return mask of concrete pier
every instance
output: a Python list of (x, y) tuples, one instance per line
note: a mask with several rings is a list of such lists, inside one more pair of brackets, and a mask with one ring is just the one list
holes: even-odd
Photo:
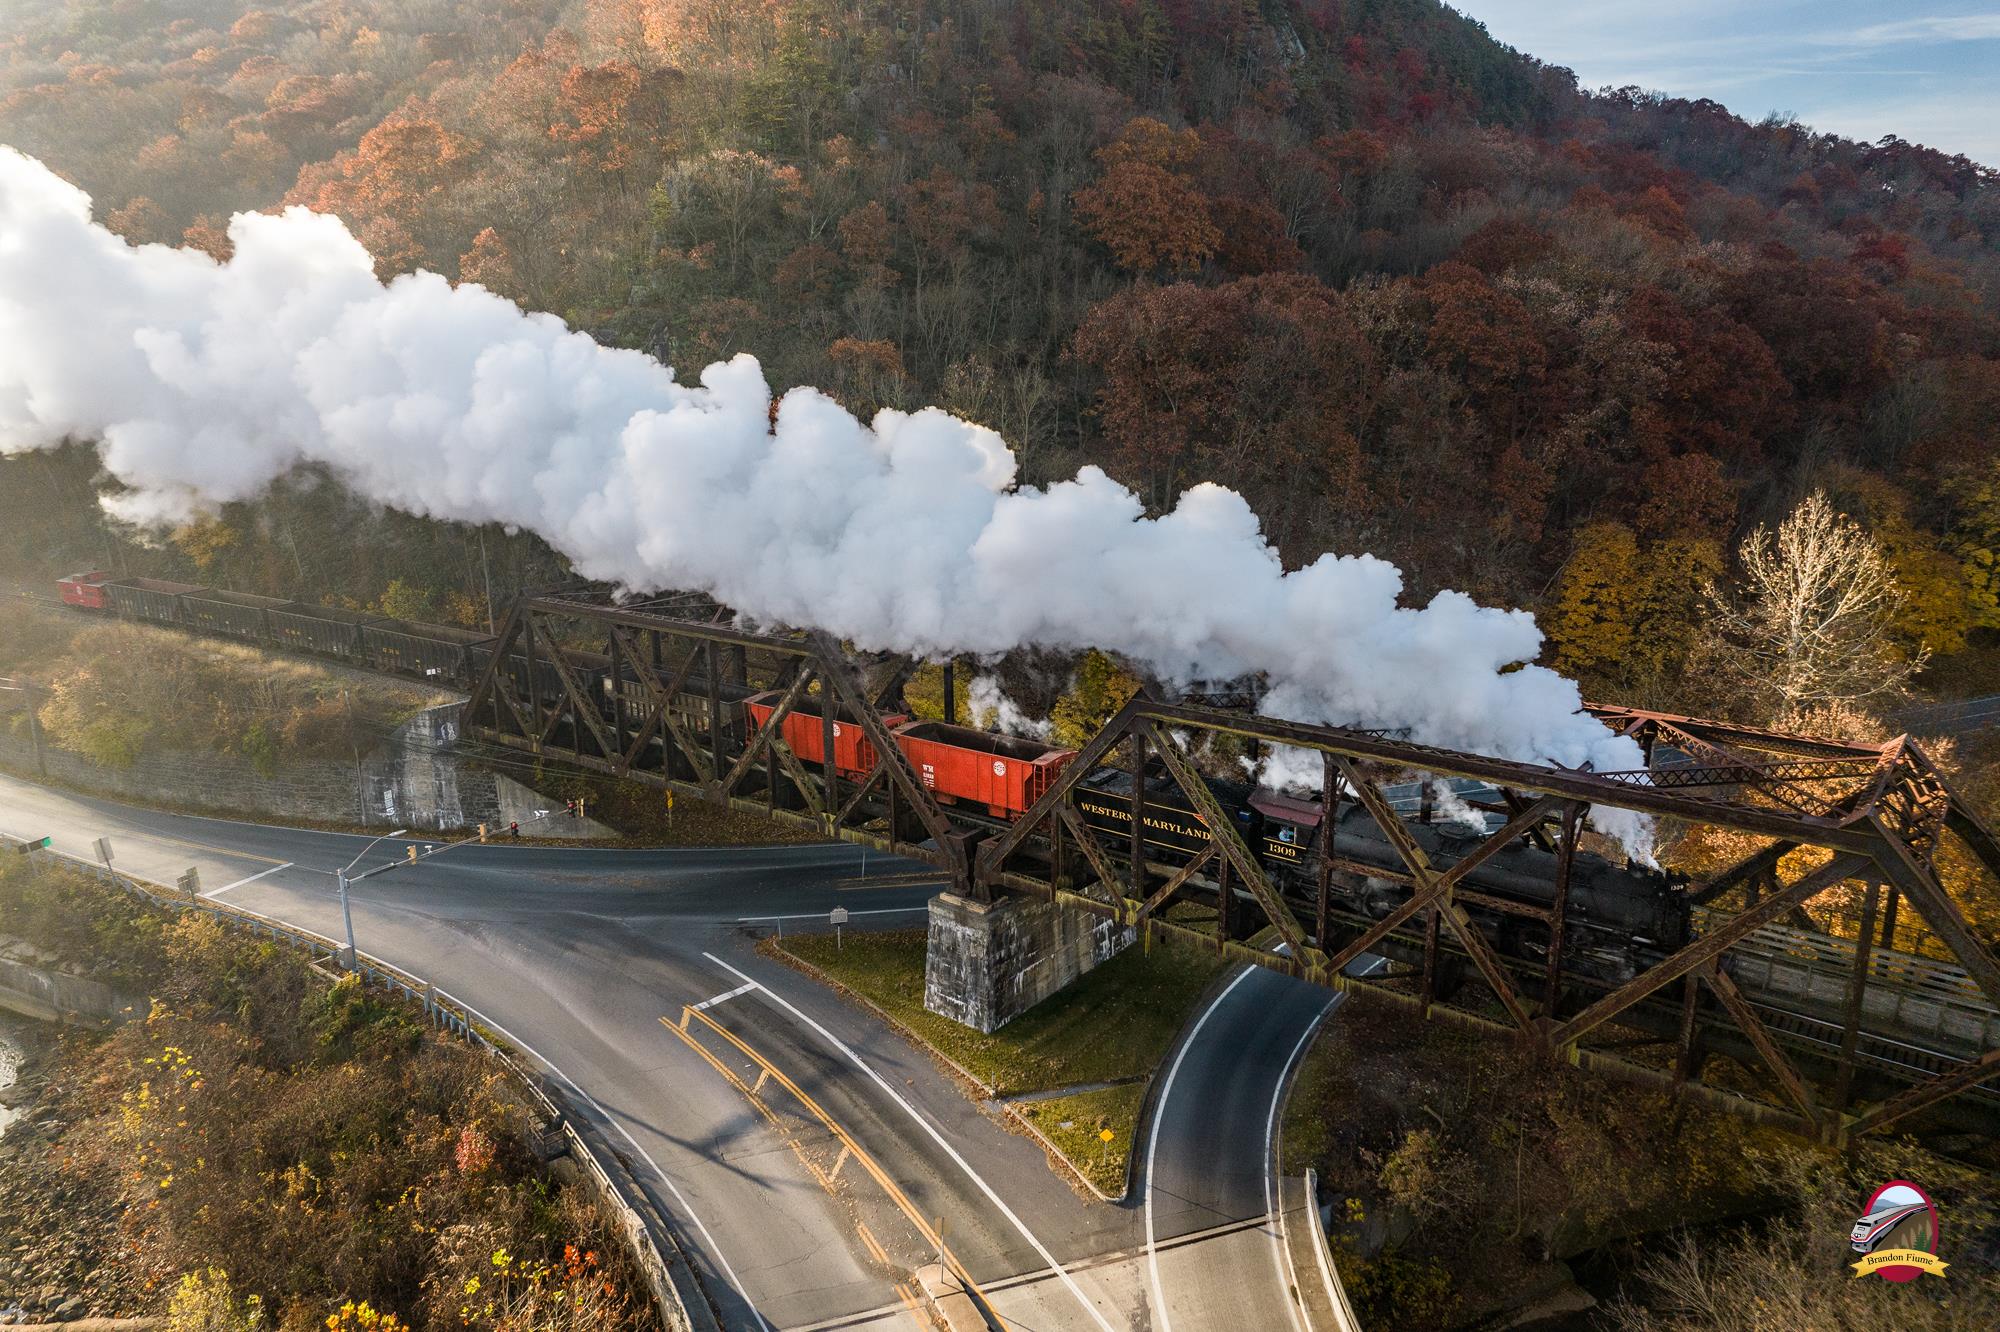
[(1135, 939), (1135, 931), (1091, 913), (1026, 897), (1003, 897), (987, 905), (946, 892), (930, 900), (925, 993), (925, 1008), (983, 1032), (992, 1032), (1123, 949)]

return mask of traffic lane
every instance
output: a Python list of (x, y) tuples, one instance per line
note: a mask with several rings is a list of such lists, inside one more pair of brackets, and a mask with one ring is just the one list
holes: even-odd
[[(1264, 968), (1249, 966), (1234, 974), (1203, 1011), (1168, 1062), (1168, 1073), (1153, 1106), (1142, 1191), (1147, 1224), (1153, 1326), (1159, 1332), (1227, 1326), (1232, 1322), (1302, 1331), (1275, 1210), (1275, 1133), (1290, 1070), (1339, 996)], [(1175, 1237), (1202, 1237), (1199, 1242), (1175, 1244)]]
[(1139, 1242), (1138, 1220), (1132, 1209), (1087, 1203), (1051, 1168), (1041, 1147), (981, 1100), (978, 1090), (948, 1070), (928, 1048), (919, 1046), (867, 1008), (781, 961), (758, 952), (754, 936), (735, 932), (711, 949), (713, 958), (733, 975), (755, 982), (771, 996), (770, 1007), (797, 1030), (794, 1038), (835, 1059), (832, 1067), (857, 1068), (848, 1052), (880, 1076), (887, 1089), (865, 1075), (843, 1087), (843, 1093), (871, 1097), (895, 1110), (884, 1119), (899, 1137), (908, 1138), (921, 1117), (918, 1136), (935, 1146), (929, 1129), (943, 1137), (966, 1163), (952, 1169), (985, 1179), (1048, 1247), (1058, 1253), (1088, 1255)]
[(1144, 1182), (1151, 1192), (1156, 1234), (1162, 1238), (1263, 1215), (1269, 1206), (1266, 1143), (1271, 1107), (1304, 1039), (1317, 1025), (1335, 997), (1326, 990), (1261, 967), (1252, 967), (1218, 1000), (1214, 1000), (1199, 1040), (1186, 1045), (1170, 1087), (1154, 1106), (1158, 1143), (1153, 1152), (1153, 1176)]
[[(705, 1064), (658, 1026), (660, 1012), (712, 994), (712, 971), (674, 951), (650, 946), (644, 931), (632, 924), (579, 913), (551, 911), (531, 923), (496, 921), (358, 896), (351, 900), (362, 950), (431, 979), (559, 1075), (618, 1136), (608, 1138), (677, 1229), (731, 1327), (787, 1326), (840, 1312), (860, 1312), (894, 1298), (893, 1280), (875, 1266), (841, 1208), (818, 1186), (778, 1133)], [(259, 883), (253, 909), (328, 934), (338, 928), (338, 900)]]
[[(1039, 1150), (1001, 1130), (964, 1096), (946, 1085), (949, 1114), (941, 1122), (919, 1108), (920, 1083), (941, 1081), (936, 1071), (862, 1054), (803, 1009), (787, 1003), (760, 983), (746, 990), (746, 972), (731, 970), (731, 986), (704, 1013), (786, 1077), (850, 1139), (871, 1155), (902, 1196), (895, 1201), (864, 1171), (847, 1166), (842, 1185), (877, 1236), (899, 1235), (907, 1246), (893, 1255), (909, 1268), (930, 1260), (918, 1228), (942, 1222), (946, 1245), (979, 1285), (1047, 1271), (1067, 1298), (1056, 1301), (1062, 1316), (1052, 1326), (1111, 1329), (1119, 1325), (1120, 1292), (1091, 1288), (1073, 1276), (1077, 1222), (1092, 1211), (1111, 1221), (1113, 1234), (1131, 1235), (1117, 1208), (1089, 1209), (1051, 1173)], [(816, 1113), (774, 1085), (762, 1093), (773, 1103)], [(745, 1082), (757, 1079), (760, 1063), (737, 1054)], [(734, 1053), (725, 1038), (708, 1042), (728, 1057)], [(706, 1024), (697, 1017), (688, 1030), (700, 1039)]]
[[(294, 863), (332, 872), (375, 843), (356, 871), (405, 858), (408, 847), (442, 847), (456, 837), (422, 832), (394, 837), (299, 828), (148, 809), (44, 787), (0, 773), (0, 808), (7, 815), (0, 828), (23, 837), (54, 835), (62, 851), (93, 860), (92, 839), (110, 836), (118, 867), (140, 872), (126, 861), (126, 846), (158, 845), (171, 858), (183, 852)], [(923, 863), (866, 852), (859, 847), (843, 843), (810, 843), (761, 847), (645, 848), (566, 847), (516, 843), (499, 837), (485, 844), (471, 842), (450, 851), (453, 861), (470, 867), (540, 873), (555, 881), (628, 875), (702, 894), (717, 881), (752, 875), (777, 883), (835, 877), (865, 888), (871, 880), (929, 870)]]

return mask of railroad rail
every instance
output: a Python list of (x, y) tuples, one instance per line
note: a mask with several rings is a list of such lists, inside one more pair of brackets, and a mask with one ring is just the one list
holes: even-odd
[[(507, 616), (463, 713), (464, 736), (700, 798), (928, 862), (966, 899), (1026, 894), (1342, 989), (1366, 989), (1439, 1018), (1493, 1030), (1576, 1063), (1719, 1099), (1829, 1142), (1951, 1112), (1992, 1131), (1992, 1097), (1966, 1094), (2000, 1075), (2000, 963), (1943, 886), (1935, 866), (1940, 845), (1953, 840), (1982, 872), (2000, 879), (2000, 842), (1912, 740), (1871, 747), (1606, 704), (1589, 709), (1660, 762), (1644, 772), (1592, 773), (1441, 749), (1392, 733), (1317, 726), (1142, 693), (1117, 714), (1018, 818), (942, 801), (905, 759), (884, 722), (913, 663), (852, 652), (815, 631), (745, 629), (712, 603), (619, 607), (581, 596), (524, 597)], [(1587, 810), (1602, 805), (1751, 836), (1761, 848), (1688, 888), (1706, 907), (1699, 932), (1656, 964), (1617, 982), (1576, 975), (1562, 965), (1564, 888)], [(1401, 858), (1408, 899), (1385, 919), (1346, 911), (1325, 888), (1334, 866), (1322, 859), (1316, 894), (1282, 886), (1219, 809), (1198, 770), (1196, 751), (1208, 735), (1256, 753), (1283, 746), (1320, 755), (1326, 789), (1361, 803)], [(1209, 831), (1210, 843), (1191, 863), (1166, 864), (1079, 819), (1071, 801), (1088, 774), (1112, 762), (1136, 772), (1162, 764)], [(1385, 782), (1413, 773), (1480, 784), (1499, 793), (1502, 823), (1450, 868), (1434, 868), (1382, 793)], [(1476, 866), (1512, 843), (1531, 839), (1558, 852), (1554, 911), (1498, 902), (1463, 885)], [(1502, 956), (1466, 920), (1472, 906), (1538, 918), (1552, 931), (1546, 967)], [(1859, 885), (1863, 916), (1852, 939), (1800, 927), (1802, 904), (1840, 885)], [(835, 765), (835, 726), (856, 725), (872, 746), (873, 768), (849, 775)], [(781, 724), (794, 710), (825, 728), (816, 763), (799, 756)], [(1402, 961), (1382, 978), (1353, 979), (1345, 968), (1365, 950)], [(1759, 1092), (1704, 1073), (1729, 1061), (1752, 1068)], [(1918, 917), (1934, 957), (1894, 949)], [(1133, 829), (1145, 823), (1146, 783), (1133, 781)], [(741, 700), (760, 695), (763, 723), (748, 722)]]
[[(939, 798), (884, 724), (914, 663), (893, 656), (857, 654), (812, 631), (746, 628), (713, 599), (688, 593), (611, 606), (583, 593), (522, 598), (495, 636), (148, 580), (105, 580), (106, 611), (466, 688), (464, 738), (658, 786), (932, 863), (964, 898), (1020, 894), (1056, 901), (1160, 937), (1179, 937), (1334, 988), (1366, 988), (1439, 1018), (1497, 1030), (1571, 1061), (1710, 1095), (1830, 1141), (1989, 1101), (1977, 1092), (2000, 1075), (1993, 1011), (2000, 1006), (2000, 963), (1945, 889), (1935, 865), (1947, 842), (1980, 874), (2000, 880), (2000, 840), (1908, 736), (1875, 747), (1607, 704), (1589, 711), (1642, 746), (1646, 769), (1593, 774), (1418, 745), (1404, 733), (1306, 725), (1255, 714), (1248, 690), (1133, 699), (1026, 808), (1007, 817)], [(1567, 883), (1591, 806), (1638, 810), (1670, 824), (1748, 834), (1761, 848), (1689, 886), (1689, 899), (1706, 909), (1700, 932), (1653, 965), (1616, 983), (1576, 975), (1564, 965)], [(1354, 913), (1326, 888), (1335, 865), (1321, 856), (1315, 893), (1280, 884), (1212, 802), (1194, 753), (1211, 736), (1256, 753), (1284, 746), (1321, 755), (1324, 789), (1359, 802), (1395, 850), (1400, 869), (1367, 868), (1408, 886), (1407, 900), (1384, 920)], [(1112, 762), (1135, 772), (1163, 766), (1210, 833), (1194, 863), (1165, 863), (1078, 818), (1072, 799), (1090, 772)], [(1499, 797), (1482, 803), (1499, 823), (1454, 866), (1433, 867), (1384, 786), (1415, 773)], [(1477, 865), (1517, 841), (1558, 853), (1551, 909), (1501, 901), (1465, 885)], [(1497, 953), (1467, 922), (1467, 909), (1507, 912), (1550, 933), (1545, 966)], [(1843, 884), (1861, 900), (1843, 935), (1813, 928), (1801, 905)], [(1720, 1090), (1702, 1075), (1715, 1054), (1767, 1072), (1763, 1099)], [(873, 766), (842, 771), (835, 733), (859, 727)], [(1386, 952), (1403, 965), (1367, 982), (1344, 974), (1361, 951)], [(801, 722), (822, 728), (811, 762), (794, 749)], [(1146, 784), (1131, 782), (1131, 828), (1145, 824)], [(1249, 946), (1253, 936), (1274, 938), (1284, 950)]]

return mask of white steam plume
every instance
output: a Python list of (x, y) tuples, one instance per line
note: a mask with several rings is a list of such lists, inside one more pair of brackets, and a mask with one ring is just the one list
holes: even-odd
[(1053, 729), (1050, 720), (1034, 717), (1007, 695), (1000, 680), (992, 674), (978, 674), (968, 687), (968, 700), (971, 713), (981, 726), (1011, 735), (1045, 741), (1049, 739)]
[(1048, 489), (1012, 489), (1016, 460), (996, 433), (935, 410), (882, 412), (867, 426), (815, 389), (791, 390), (768, 429), (769, 387), (750, 356), (709, 366), (692, 387), (645, 354), (609, 348), (481, 289), (422, 272), (379, 284), (368, 254), (337, 219), (297, 209), (233, 219), (234, 259), (221, 265), (197, 251), (131, 245), (91, 222), (89, 198), (25, 155), (0, 147), (0, 454), (95, 439), (107, 470), (131, 489), (111, 507), (138, 522), (174, 521), (260, 492), (300, 465), (321, 464), (370, 499), (422, 516), (529, 528), (569, 557), (582, 574), (642, 590), (699, 589), (760, 619), (818, 626), (867, 647), (931, 655), (1095, 646), (1125, 654), (1170, 680), (1268, 675), (1268, 711), (1297, 720), (1407, 729), (1420, 741), (1517, 759), (1609, 770), (1643, 767), (1639, 748), (1581, 712), (1575, 684), (1531, 662), (1542, 640), (1531, 616), (1444, 591), (1422, 609), (1398, 608), (1401, 572), (1373, 556), (1327, 556), (1287, 574), (1243, 498), (1215, 484), (1191, 488), (1171, 513), (1147, 519), (1136, 496), (1093, 466)]

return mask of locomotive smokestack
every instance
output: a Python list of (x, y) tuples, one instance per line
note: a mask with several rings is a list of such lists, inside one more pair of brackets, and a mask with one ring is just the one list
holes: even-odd
[(1421, 609), (1400, 608), (1401, 572), (1373, 556), (1327, 556), (1288, 574), (1243, 498), (1217, 485), (1194, 486), (1170, 513), (1149, 519), (1136, 496), (1093, 466), (1048, 489), (1012, 489), (1016, 459), (996, 433), (936, 410), (882, 412), (866, 425), (811, 387), (786, 393), (771, 427), (771, 389), (750, 356), (708, 366), (691, 385), (645, 354), (610, 348), (483, 290), (424, 272), (378, 283), (368, 254), (337, 219), (296, 209), (233, 219), (234, 259), (126, 242), (91, 222), (89, 198), (29, 158), (0, 147), (0, 451), (12, 453), (90, 439), (125, 490), (106, 505), (140, 523), (178, 522), (226, 501), (250, 499), (299, 466), (324, 466), (360, 495), (422, 516), (530, 528), (571, 559), (580, 573), (635, 589), (703, 590), (757, 618), (821, 627), (867, 649), (989, 655), (1024, 645), (1118, 651), (1172, 681), (1263, 673), (1272, 683), (1265, 710), (1294, 719), (1407, 729), (1422, 742), (1606, 771), (1644, 766), (1637, 746), (1583, 713), (1574, 683), (1534, 665), (1542, 638), (1531, 617), (1445, 591)]

